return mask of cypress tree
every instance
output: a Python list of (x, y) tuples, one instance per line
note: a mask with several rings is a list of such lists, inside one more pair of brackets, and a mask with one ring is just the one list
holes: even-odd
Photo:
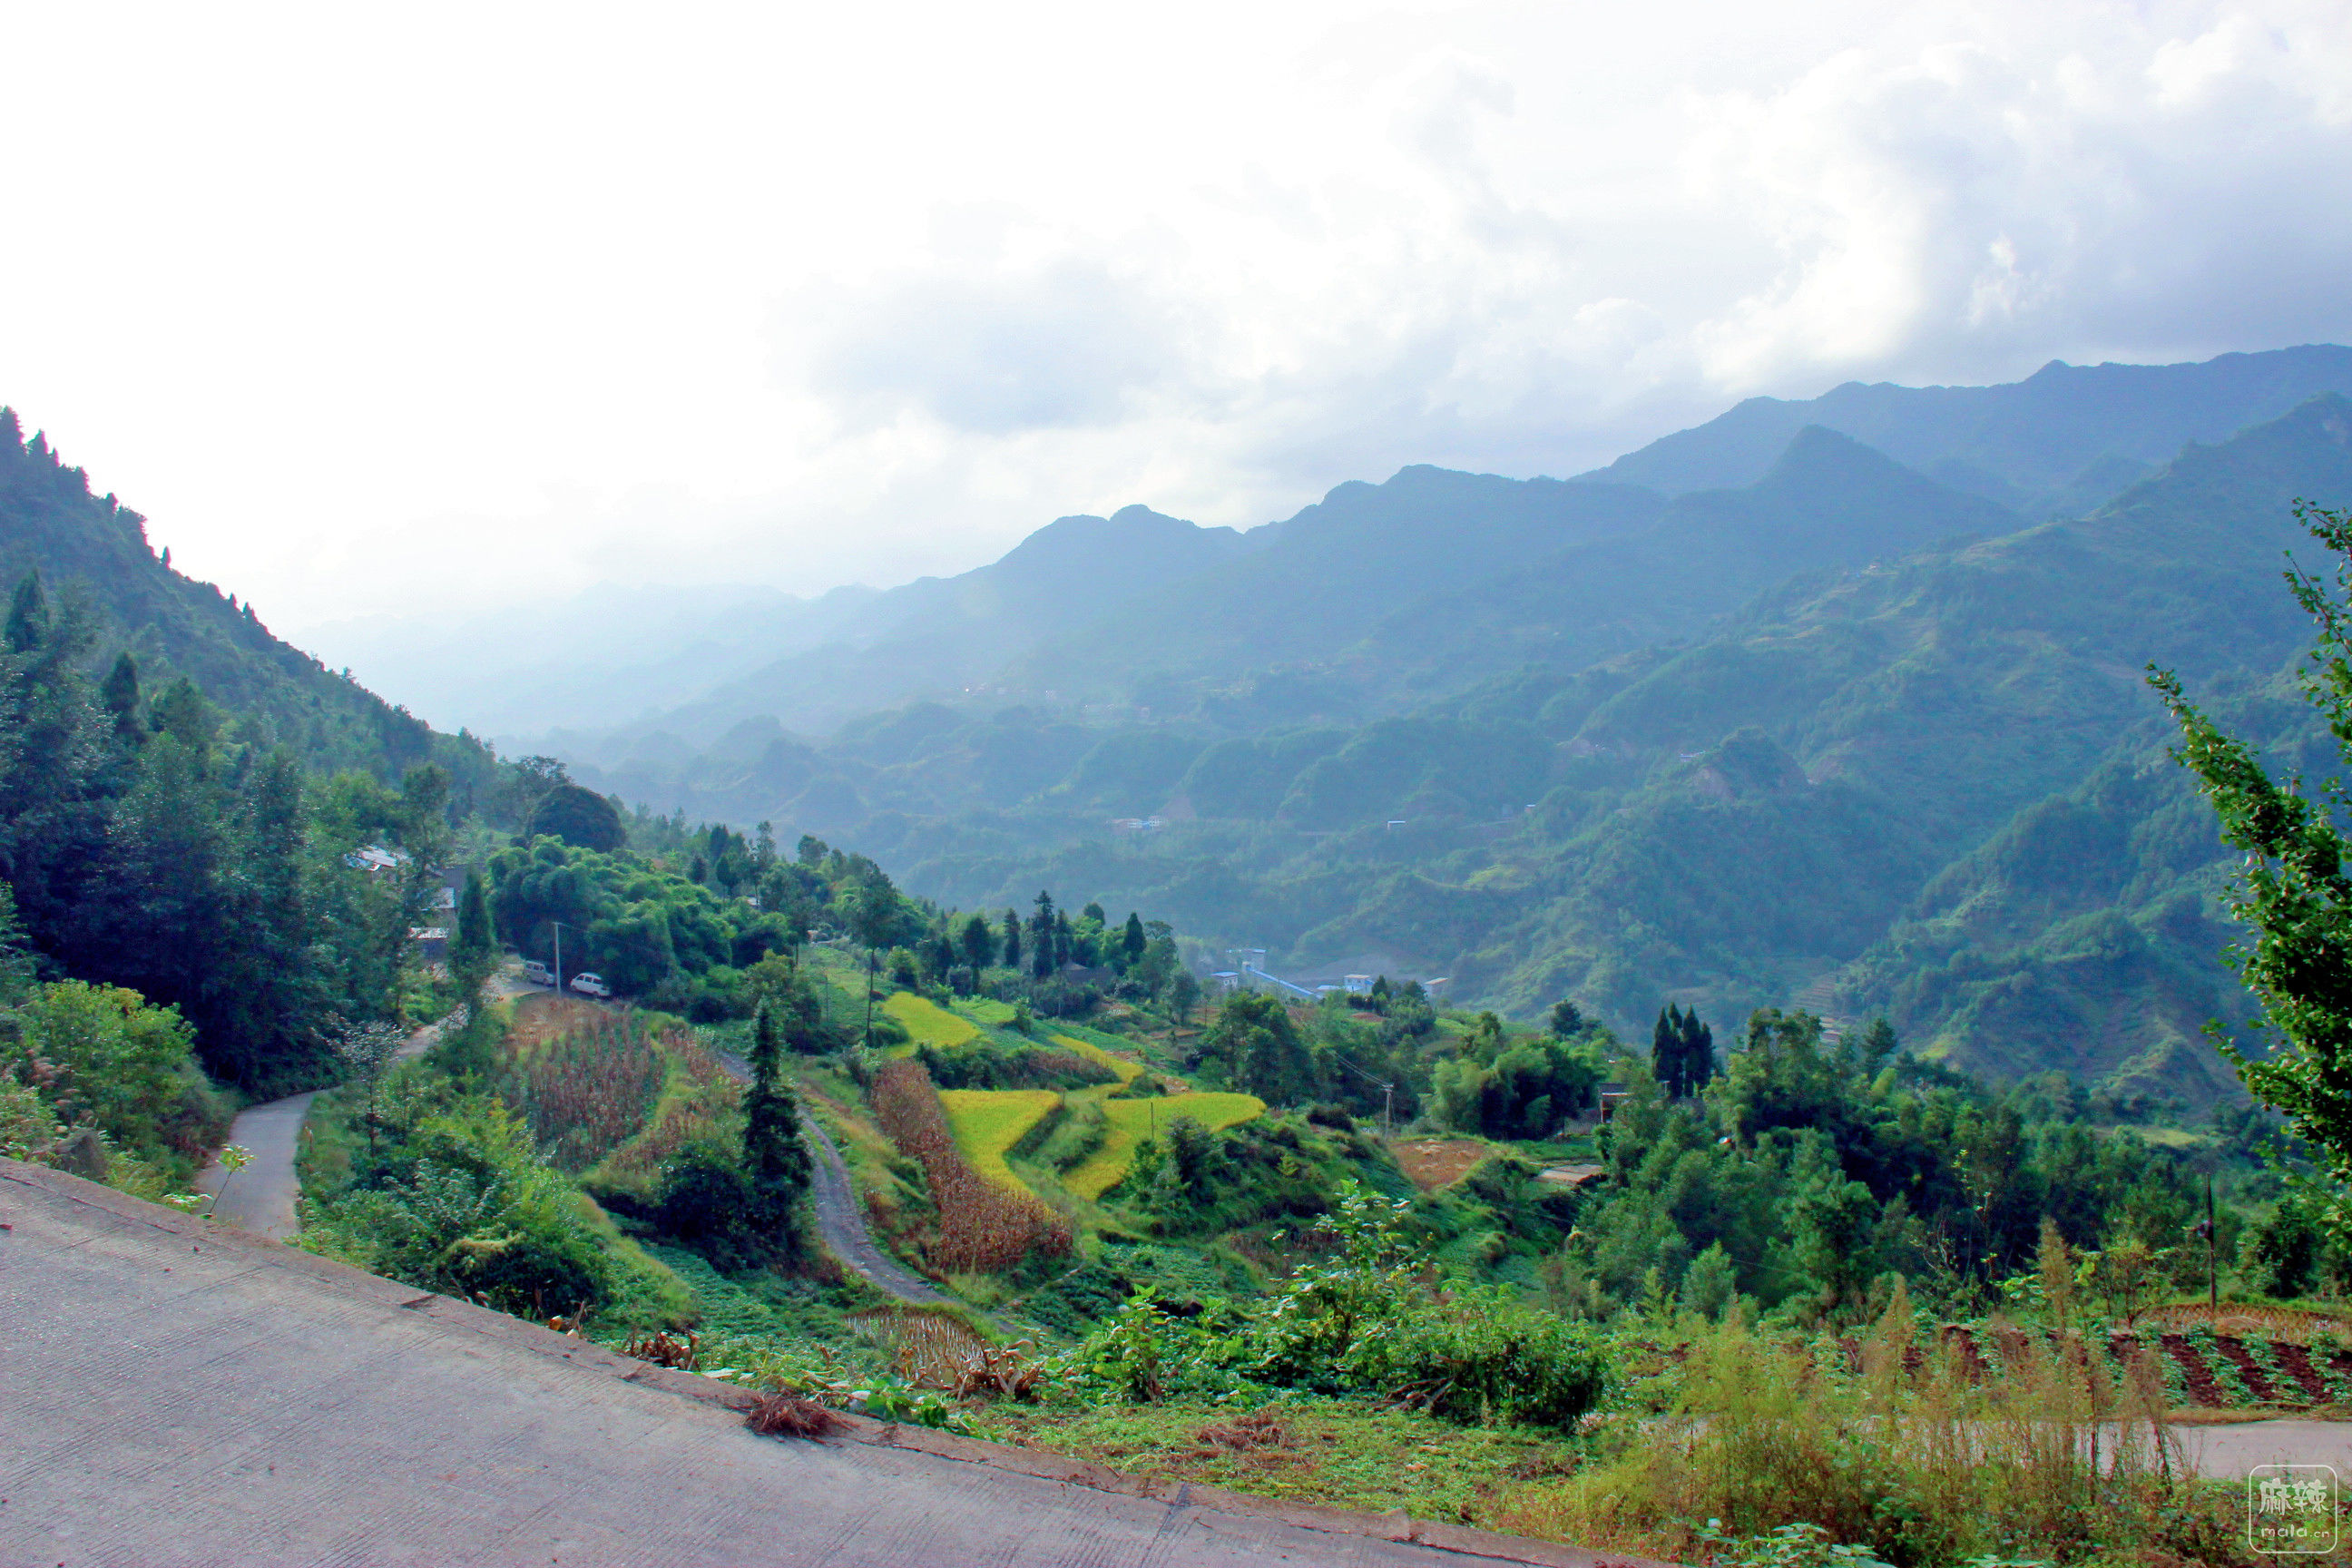
[(1662, 1007), (1654, 1027), (1652, 1058), (1654, 1076), (1671, 1098), (1682, 1098), (1682, 1034), (1680, 1015), (1672, 1003)]
[(5, 640), (9, 652), (21, 654), (32, 651), (45, 640), (50, 620), (45, 598), (37, 570), (27, 573), (16, 588), (5, 631)]
[(140, 693), (138, 670), (135, 659), (127, 649), (119, 654), (100, 689), (104, 707), (112, 717), (115, 731), (119, 738), (134, 743), (144, 738), (137, 719)]
[(1695, 1009), (1684, 1016), (1681, 1047), (1681, 1057), (1685, 1094), (1696, 1095), (1715, 1076), (1712, 1029), (1701, 1022)]
[(476, 991), (497, 965), (497, 944), (484, 882), (478, 872), (468, 872), (458, 903), (457, 924), (449, 950), (449, 969), (472, 1004), (478, 1002)]
[(1023, 953), (1021, 932), (1021, 921), (1016, 910), (1009, 908), (1003, 913), (1003, 964), (1017, 971), (1021, 965)]
[(744, 1097), (744, 1163), (747, 1174), (772, 1210), (770, 1220), (780, 1219), (808, 1184), (811, 1161), (800, 1132), (798, 1103), (782, 1073), (783, 1031), (770, 1003), (763, 999), (755, 1015), (751, 1064), (754, 1079)]
[(1145, 931), (1138, 912), (1131, 911), (1126, 922), (1121, 941), (1127, 962), (1130, 965), (1140, 959), (1148, 944)]

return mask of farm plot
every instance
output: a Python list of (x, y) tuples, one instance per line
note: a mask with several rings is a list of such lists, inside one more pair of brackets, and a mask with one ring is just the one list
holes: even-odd
[(1116, 1054), (1095, 1043), (1064, 1033), (1056, 1033), (1051, 1037), (1053, 1043), (1073, 1053), (1108, 1068), (1118, 1074), (1121, 1085), (1130, 1082), (1142, 1071), (1140, 1065)]
[(925, 997), (901, 991), (882, 1003), (880, 1011), (907, 1029), (910, 1045), (894, 1048), (890, 1055), (911, 1055), (914, 1047), (928, 1046), (937, 1048), (957, 1048), (979, 1037), (980, 1028), (971, 1021), (937, 1005)]
[[(922, 1163), (938, 1215), (938, 1233), (923, 1247), (933, 1268), (951, 1271), (997, 1272), (1015, 1266), (1034, 1250), (1055, 1257), (1067, 1255), (1072, 1239), (1068, 1226), (1033, 1194), (981, 1176), (959, 1143), (940, 1094), (919, 1063), (902, 1061), (890, 1063), (876, 1076), (871, 1096), (877, 1122), (901, 1151)], [(1048, 1091), (1027, 1091), (1044, 1094), (1048, 1104), (1055, 1098)]]
[(1423, 1139), (1397, 1143), (1394, 1148), (1395, 1158), (1407, 1175), (1425, 1193), (1451, 1185), (1493, 1152), (1485, 1142), (1473, 1139)]
[(1060, 1097), (1053, 1089), (1011, 1090), (958, 1089), (941, 1091), (940, 1097), (957, 1145), (972, 1170), (984, 1179), (1012, 1190), (1034, 1195), (1032, 1190), (1006, 1164), (1005, 1153), (1059, 1105)]
[(1196, 1092), (1142, 1100), (1106, 1099), (1101, 1104), (1109, 1126), (1102, 1145), (1090, 1156), (1064, 1177), (1064, 1185), (1072, 1193), (1091, 1202), (1118, 1184), (1129, 1172), (1140, 1142), (1179, 1117), (1188, 1117), (1214, 1131), (1244, 1123), (1264, 1113), (1265, 1107), (1259, 1098), (1237, 1092)]

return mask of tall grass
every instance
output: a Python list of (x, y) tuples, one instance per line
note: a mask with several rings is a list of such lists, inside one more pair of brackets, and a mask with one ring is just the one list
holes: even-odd
[(930, 1264), (946, 1272), (995, 1273), (1014, 1268), (1034, 1253), (1055, 1258), (1069, 1252), (1073, 1237), (1068, 1223), (1030, 1193), (1012, 1191), (978, 1175), (959, 1149), (932, 1079), (919, 1062), (895, 1061), (883, 1068), (875, 1079), (870, 1097), (877, 1123), (901, 1150), (923, 1166), (938, 1213), (938, 1234), (925, 1248)]
[(1958, 1563), (1982, 1553), (2063, 1561), (2127, 1539), (2155, 1540), (2176, 1529), (2190, 1479), (2164, 1424), (2165, 1387), (2152, 1351), (2111, 1361), (2063, 1325), (2046, 1333), (2001, 1335), (1996, 1369), (1972, 1367), (1955, 1339), (1923, 1344), (1906, 1297), (1899, 1290), (1878, 1325), (1860, 1344), (1781, 1340), (1731, 1318), (1720, 1327), (1696, 1327), (1680, 1373), (1680, 1393), (1664, 1417), (1626, 1428), (1615, 1457), (1564, 1482), (1528, 1489), (1507, 1500), (1495, 1522), (1504, 1528), (1696, 1561), (1712, 1524), (1723, 1536), (1755, 1537), (1789, 1524), (1814, 1524), (1901, 1564)]

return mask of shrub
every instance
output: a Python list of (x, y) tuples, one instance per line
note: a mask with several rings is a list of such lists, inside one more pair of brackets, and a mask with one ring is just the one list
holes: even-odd
[(1065, 1368), (1080, 1394), (1125, 1400), (1280, 1388), (1400, 1400), (1460, 1423), (1510, 1422), (1570, 1429), (1600, 1404), (1612, 1378), (1609, 1356), (1592, 1330), (1517, 1304), (1505, 1290), (1449, 1289), (1435, 1279), (1432, 1258), (1408, 1242), (1402, 1223), (1408, 1204), (1382, 1201), (1349, 1182), (1327, 1224), (1334, 1244), (1328, 1254), (1299, 1270), (1274, 1298), (1243, 1308), (1215, 1298), (1180, 1316), (1140, 1294), (1067, 1359)]
[(353, 1184), (313, 1205), (298, 1245), (425, 1288), (532, 1318), (660, 1300), (667, 1293), (655, 1268), (627, 1248), (610, 1249), (589, 1223), (593, 1212), (562, 1176), (538, 1161), (528, 1124), (492, 1098), (465, 1093), (414, 1067), (389, 1080), (378, 1146), (353, 1152)]
[(788, 1231), (793, 1219), (788, 1208), (782, 1209), (748, 1177), (732, 1150), (711, 1142), (698, 1142), (686, 1147), (664, 1168), (661, 1193), (652, 1218), (663, 1233), (708, 1258), (716, 1268), (731, 1272), (749, 1272), (792, 1255)]
[(21, 1034), (15, 1065), (19, 1080), (36, 1088), (67, 1126), (92, 1125), (125, 1149), (146, 1157), (189, 1162), (225, 1135), (233, 1116), (194, 1063), (192, 1029), (174, 1008), (151, 1006), (136, 990), (69, 980), (42, 985), (16, 1010)]

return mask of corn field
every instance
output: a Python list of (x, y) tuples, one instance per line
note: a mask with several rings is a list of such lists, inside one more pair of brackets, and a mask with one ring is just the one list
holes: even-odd
[(740, 1089), (710, 1052), (690, 1033), (672, 1029), (657, 1038), (660, 1051), (682, 1070), (688, 1082), (684, 1093), (673, 1092), (647, 1128), (608, 1158), (604, 1172), (613, 1178), (650, 1180), (689, 1142), (736, 1135), (728, 1122), (740, 1105)]
[(612, 1013), (599, 1009), (533, 1047), (509, 1044), (500, 1094), (526, 1118), (551, 1164), (574, 1174), (589, 1168), (640, 1132), (659, 1097), (667, 1070), (664, 1054), (634, 1011)]
[(888, 1064), (877, 1077), (871, 1095), (877, 1123), (899, 1148), (923, 1166), (939, 1215), (938, 1235), (925, 1248), (929, 1263), (945, 1272), (998, 1272), (1015, 1267), (1034, 1251), (1054, 1258), (1070, 1251), (1071, 1234), (1067, 1222), (1033, 1195), (1006, 1190), (972, 1171), (955, 1142), (933, 1082), (919, 1062), (900, 1061)]

